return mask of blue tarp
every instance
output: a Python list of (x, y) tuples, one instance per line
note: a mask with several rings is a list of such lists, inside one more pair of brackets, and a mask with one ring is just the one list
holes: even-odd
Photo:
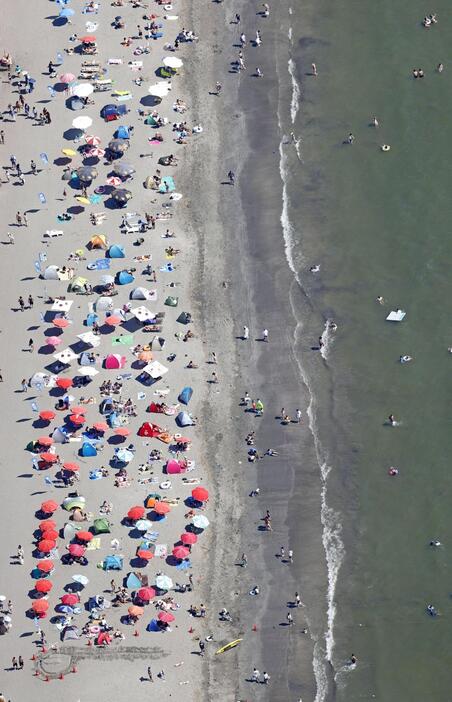
[(191, 387), (187, 386), (186, 385), (181, 392), (178, 397), (178, 401), (185, 405), (188, 405), (193, 393), (193, 389)]
[(102, 270), (109, 269), (110, 267), (110, 261), (107, 259), (97, 259), (97, 260), (87, 265), (87, 269), (92, 270)]

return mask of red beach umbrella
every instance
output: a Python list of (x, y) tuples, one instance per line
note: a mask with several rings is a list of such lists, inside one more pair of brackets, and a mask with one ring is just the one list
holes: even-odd
[(56, 379), (56, 384), (59, 388), (66, 389), (72, 387), (73, 383), (72, 379), (67, 377), (60, 377)]
[(130, 508), (127, 514), (127, 517), (131, 520), (137, 520), (143, 517), (145, 513), (145, 511), (144, 507), (140, 506), (133, 506), (135, 507)]
[(44, 410), (39, 413), (39, 418), (44, 421), (50, 421), (54, 419), (56, 415), (55, 411), (49, 410)]
[(69, 418), (71, 422), (72, 423), (76, 425), (80, 425), (84, 424), (86, 420), (84, 416), (76, 414), (72, 414)]
[(76, 415), (82, 415), (86, 413), (86, 408), (82, 406), (76, 406), (71, 408), (72, 413)]
[(110, 326), (115, 326), (119, 325), (123, 321), (120, 317), (112, 315), (107, 317), (106, 316), (105, 323), (106, 324)]
[(58, 460), (58, 456), (55, 454), (48, 452), (44, 452), (40, 454), (40, 459), (41, 459), (47, 463), (51, 463), (49, 464), (56, 463)]
[(174, 621), (175, 620), (175, 616), (169, 612), (167, 612), (161, 611), (158, 615), (158, 619), (163, 622), (166, 623), (170, 623)]
[(96, 42), (96, 37), (93, 35), (87, 35), (83, 37), (79, 40), (83, 43), (92, 43)]
[(70, 544), (68, 548), (68, 552), (73, 556), (75, 557), (79, 557), (83, 556), (85, 552), (85, 548), (82, 546), (78, 544)]
[(37, 547), (40, 552), (43, 553), (48, 553), (53, 550), (56, 546), (56, 541), (48, 539), (44, 539), (39, 542)]
[(159, 515), (164, 515), (170, 512), (171, 510), (170, 506), (165, 502), (157, 502), (154, 507), (153, 510)]
[(38, 614), (43, 614), (48, 610), (49, 606), (48, 600), (40, 599), (34, 601), (31, 606), (34, 612)]
[(119, 436), (126, 437), (130, 435), (130, 430), (126, 428), (118, 428), (114, 430), (114, 434)]
[(62, 341), (59, 337), (55, 336), (50, 336), (52, 337), (46, 337), (46, 341), (47, 345), (54, 347), (55, 347), (61, 344), (63, 342)]
[(187, 545), (191, 545), (197, 542), (198, 538), (197, 535), (191, 532), (185, 532), (185, 533), (181, 535), (180, 539), (183, 544)]
[(178, 559), (183, 559), (188, 557), (190, 553), (189, 549), (187, 547), (183, 546), (176, 546), (172, 551), (173, 556)]
[(65, 73), (60, 76), (60, 82), (63, 83), (68, 84), (76, 80), (76, 76), (74, 74), (70, 73)]
[(150, 560), (154, 557), (154, 555), (151, 550), (141, 549), (143, 550), (139, 550), (137, 554), (138, 558), (149, 561)]
[(79, 597), (75, 594), (73, 593), (69, 593), (67, 594), (66, 594), (60, 598), (62, 603), (62, 604), (72, 606), (76, 604), (80, 601)]
[(45, 573), (50, 573), (54, 568), (54, 563), (50, 560), (42, 560), (37, 563), (37, 567), (40, 572)]
[(57, 525), (55, 521), (50, 519), (42, 521), (39, 525), (39, 529), (43, 532), (49, 529), (55, 529)]
[(42, 533), (42, 536), (43, 540), (47, 540), (56, 541), (59, 537), (59, 535), (57, 531), (49, 528)]
[(138, 590), (137, 595), (137, 596), (140, 600), (144, 602), (148, 602), (153, 598), (154, 598), (156, 594), (154, 589), (150, 587), (145, 587)]
[(50, 580), (44, 579), (37, 581), (35, 588), (36, 591), (44, 594), (49, 592), (53, 589), (53, 584)]
[(107, 424), (104, 422), (98, 422), (93, 425), (93, 427), (94, 429), (100, 432), (104, 432), (108, 430), (108, 424)]
[(72, 472), (78, 472), (79, 470), (80, 469), (78, 464), (73, 462), (67, 462), (63, 464), (63, 468), (67, 471)]
[(199, 486), (192, 490), (192, 497), (197, 501), (203, 502), (209, 499), (209, 494), (207, 490), (203, 487)]
[(66, 328), (70, 323), (67, 319), (63, 318), (57, 318), (53, 320), (52, 324), (56, 327), (62, 329)]
[(52, 438), (51, 438), (47, 436), (43, 436), (38, 438), (38, 443), (43, 446), (50, 446), (54, 443)]
[(133, 616), (140, 616), (144, 613), (144, 609), (143, 608), (136, 605), (132, 605), (128, 607), (128, 613)]
[(76, 533), (76, 538), (80, 541), (84, 542), (88, 542), (92, 540), (93, 536), (92, 532), (86, 531), (80, 531)]
[(51, 514), (55, 512), (58, 508), (59, 505), (53, 500), (47, 500), (41, 504), (41, 511), (46, 514)]

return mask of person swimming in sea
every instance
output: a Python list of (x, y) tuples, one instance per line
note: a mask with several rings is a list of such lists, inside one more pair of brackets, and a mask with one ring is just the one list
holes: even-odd
[(436, 548), (440, 547), (442, 545), (440, 541), (437, 539), (432, 539), (429, 543), (430, 546)]
[(388, 418), (389, 422), (391, 426), (396, 426), (397, 424), (395, 417), (393, 414), (390, 414)]

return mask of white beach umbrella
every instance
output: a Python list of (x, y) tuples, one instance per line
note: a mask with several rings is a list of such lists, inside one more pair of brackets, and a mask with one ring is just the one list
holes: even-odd
[(163, 62), (164, 66), (169, 67), (174, 69), (181, 68), (183, 65), (183, 61), (179, 58), (171, 56), (170, 56), (163, 58)]
[(159, 589), (164, 590), (170, 590), (173, 585), (173, 581), (168, 576), (164, 575), (159, 575), (161, 576), (157, 576), (155, 580), (155, 584)]
[(197, 528), (204, 529), (208, 527), (209, 525), (209, 520), (203, 515), (196, 515), (192, 520), (193, 525)]
[(73, 120), (72, 125), (74, 128), (79, 129), (83, 131), (90, 127), (93, 123), (93, 119), (88, 116), (78, 116)]
[(96, 369), (90, 366), (80, 368), (77, 370), (77, 374), (82, 376), (93, 377), (99, 373), (100, 372)]
[(170, 87), (167, 83), (163, 82), (159, 82), (150, 86), (148, 90), (149, 94), (156, 97), (163, 97), (167, 96), (170, 89)]
[(71, 577), (73, 581), (82, 585), (85, 586), (89, 583), (89, 579), (85, 576), (81, 574), (76, 574)]
[(146, 531), (152, 527), (152, 522), (146, 519), (141, 519), (136, 522), (135, 527), (138, 531)]
[(73, 89), (73, 95), (84, 98), (89, 96), (90, 95), (94, 92), (94, 86), (88, 83), (84, 83), (82, 84), (76, 85)]

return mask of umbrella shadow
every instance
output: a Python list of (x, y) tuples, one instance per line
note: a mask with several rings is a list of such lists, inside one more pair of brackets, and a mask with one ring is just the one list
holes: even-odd
[(81, 137), (81, 130), (74, 128), (69, 128), (69, 129), (63, 132), (63, 138), (68, 141), (73, 141)]
[(147, 107), (154, 107), (161, 104), (161, 99), (157, 97), (149, 95), (147, 95), (140, 99), (140, 104)]
[(66, 25), (67, 23), (68, 25), (68, 20), (64, 17), (60, 17), (56, 16), (58, 17), (52, 18), (52, 25), (55, 27), (61, 27)]
[(72, 160), (68, 157), (58, 157), (53, 160), (53, 164), (57, 166), (66, 166), (70, 164)]
[(55, 352), (55, 348), (49, 344), (45, 344), (38, 349), (38, 354), (45, 355), (51, 355)]

